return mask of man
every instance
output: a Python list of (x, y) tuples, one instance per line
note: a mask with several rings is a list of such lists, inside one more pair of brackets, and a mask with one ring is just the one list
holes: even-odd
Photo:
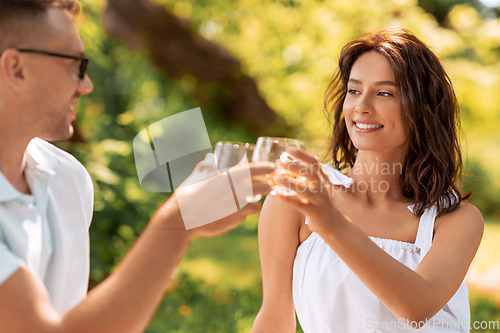
[[(71, 137), (73, 130), (71, 124), (75, 117), (74, 107), (80, 97), (93, 91), (92, 82), (85, 73), (84, 47), (72, 18), (79, 8), (75, 1), (33, 0), (1, 0), (0, 5), (0, 265), (0, 332), (142, 332), (153, 314), (175, 269), (193, 238), (218, 236), (234, 228), (246, 215), (257, 212), (260, 207), (259, 203), (249, 204), (236, 213), (216, 222), (193, 229), (185, 230), (175, 194), (158, 210), (130, 251), (112, 275), (86, 295), (88, 276), (88, 233), (92, 212), (92, 183), (86, 170), (71, 156), (45, 141), (65, 140)], [(252, 176), (260, 176), (272, 172), (274, 167), (270, 164), (250, 164)], [(271, 190), (268, 184), (255, 184), (253, 193), (265, 195)]]

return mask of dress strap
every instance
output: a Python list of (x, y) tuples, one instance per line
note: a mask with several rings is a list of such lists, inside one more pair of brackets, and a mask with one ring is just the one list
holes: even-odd
[[(434, 224), (436, 216), (436, 209), (434, 205), (433, 207), (427, 208), (422, 215), (420, 219), (416, 238), (415, 245), (421, 249), (421, 255), (423, 258), (430, 248), (432, 244)], [(413, 212), (413, 205), (407, 207)]]
[(322, 164), (329, 178), (329, 182), (335, 185), (342, 185), (347, 188), (348, 188), (354, 183), (354, 179), (349, 177), (345, 175), (341, 172), (333, 167), (332, 165), (328, 164)]
[[(434, 204), (433, 206), (426, 209), (425, 210), (420, 219), (415, 245), (421, 248), (422, 258), (426, 254), (432, 245), (434, 225), (437, 215), (437, 204)], [(448, 205), (454, 202), (458, 199), (456, 194), (452, 192), (447, 191), (439, 198), (441, 205)], [(414, 204), (407, 207), (410, 211), (414, 212)]]

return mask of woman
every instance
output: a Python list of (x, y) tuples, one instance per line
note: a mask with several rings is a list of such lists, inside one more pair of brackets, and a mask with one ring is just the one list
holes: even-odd
[(339, 61), (339, 70), (327, 90), (325, 106), (334, 113), (334, 127), (329, 154), (335, 166), (318, 164), (317, 158), (308, 152), (297, 150), (288, 151), (298, 159), (281, 165), (302, 176), (294, 179), (279, 177), (274, 180), (297, 191), (297, 196), (277, 196), (266, 199), (259, 221), (259, 245), (263, 278), (263, 305), (255, 321), (252, 332), (296, 332), (295, 309), (304, 333), (412, 332), (419, 328), (418, 332), (468, 332), (470, 320), (467, 287), (463, 280), (480, 243), (483, 231), (483, 219), (477, 208), (466, 202), (457, 187), (462, 165), (458, 135), (459, 109), (450, 81), (438, 59), (423, 43), (405, 29), (391, 26), (349, 43), (343, 48)]

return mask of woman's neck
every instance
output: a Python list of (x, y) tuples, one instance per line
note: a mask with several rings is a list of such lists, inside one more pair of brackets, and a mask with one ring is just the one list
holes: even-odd
[(362, 150), (358, 151), (357, 157), (354, 165), (347, 175), (355, 180), (352, 188), (352, 192), (359, 200), (365, 200), (370, 203), (376, 203), (387, 200), (396, 201), (408, 201), (403, 194), (400, 183), (400, 178), (404, 170), (404, 164), (406, 155), (406, 151), (399, 151), (384, 152), (379, 150), (377, 151), (370, 151)]

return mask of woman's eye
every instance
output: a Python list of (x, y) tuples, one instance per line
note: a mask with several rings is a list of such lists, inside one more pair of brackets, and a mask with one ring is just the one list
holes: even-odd
[(348, 89), (348, 93), (352, 94), (356, 94), (359, 92), (357, 90), (353, 89)]
[(383, 95), (381, 96), (392, 96), (392, 94), (390, 93), (381, 91), (381, 92), (378, 93), (381, 94)]

